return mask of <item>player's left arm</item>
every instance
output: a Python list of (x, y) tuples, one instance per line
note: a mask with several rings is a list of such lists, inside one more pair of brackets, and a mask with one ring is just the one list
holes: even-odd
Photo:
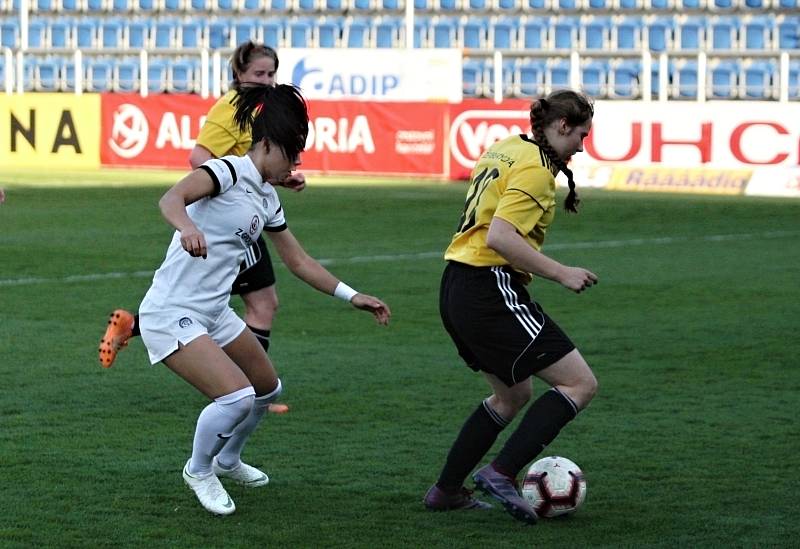
[(279, 232), (266, 231), (283, 262), (294, 275), (321, 292), (339, 297), (349, 302), (356, 308), (371, 312), (379, 324), (384, 325), (388, 324), (391, 314), (389, 307), (378, 298), (352, 290), (333, 275), (312, 257), (308, 255), (288, 228)]

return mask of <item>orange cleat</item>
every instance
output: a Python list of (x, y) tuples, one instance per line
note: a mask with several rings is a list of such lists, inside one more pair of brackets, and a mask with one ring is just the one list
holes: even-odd
[(134, 316), (128, 311), (121, 309), (117, 309), (110, 315), (105, 333), (100, 342), (99, 350), (99, 360), (104, 368), (110, 368), (114, 361), (118, 352), (127, 345), (132, 333), (134, 322)]
[(289, 407), (285, 404), (278, 403), (274, 404), (268, 404), (268, 412), (275, 414), (284, 414), (289, 412)]

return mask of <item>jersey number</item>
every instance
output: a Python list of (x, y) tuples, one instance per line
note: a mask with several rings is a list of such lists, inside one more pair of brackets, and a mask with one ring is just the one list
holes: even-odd
[(492, 181), (499, 177), (500, 174), (498, 169), (494, 168), (489, 171), (489, 167), (485, 169), (475, 176), (470, 185), (463, 213), (459, 222), (457, 233), (462, 233), (468, 230), (475, 225), (477, 208), (479, 202), (482, 194)]

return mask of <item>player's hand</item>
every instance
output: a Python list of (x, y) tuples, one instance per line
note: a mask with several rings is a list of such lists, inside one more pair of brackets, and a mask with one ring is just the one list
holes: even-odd
[(598, 283), (598, 277), (590, 271), (579, 267), (564, 267), (564, 271), (559, 281), (565, 287), (577, 293), (579, 293), (588, 288)]
[(299, 172), (296, 172), (291, 174), (279, 184), (295, 192), (300, 192), (305, 188), (306, 184), (306, 180), (304, 174)]
[(195, 227), (183, 229), (180, 233), (181, 245), (191, 256), (198, 257), (207, 258), (207, 246), (204, 234)]
[(388, 325), (391, 316), (391, 312), (388, 306), (379, 299), (369, 295), (358, 293), (351, 300), (351, 304), (355, 307), (359, 309), (371, 312), (374, 316), (377, 322), (381, 325)]

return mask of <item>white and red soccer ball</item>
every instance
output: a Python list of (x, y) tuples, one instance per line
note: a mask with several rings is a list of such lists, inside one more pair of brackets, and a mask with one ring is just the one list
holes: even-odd
[(538, 516), (548, 518), (571, 513), (578, 509), (586, 499), (587, 484), (581, 469), (573, 462), (567, 458), (556, 456), (551, 456), (536, 461), (529, 468), (523, 480), (521, 491), (524, 498), (532, 505)]

